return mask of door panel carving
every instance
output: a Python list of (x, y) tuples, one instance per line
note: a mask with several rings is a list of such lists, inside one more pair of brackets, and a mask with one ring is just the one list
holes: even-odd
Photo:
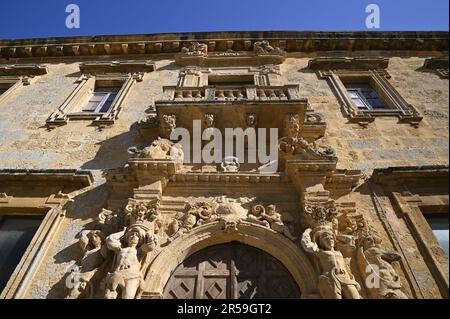
[(170, 299), (257, 299), (266, 298), (281, 299), (300, 298), (300, 292), (298, 287), (291, 275), (278, 260), (259, 249), (235, 242), (213, 246), (200, 251), (191, 256), (177, 267), (165, 287), (164, 297)]

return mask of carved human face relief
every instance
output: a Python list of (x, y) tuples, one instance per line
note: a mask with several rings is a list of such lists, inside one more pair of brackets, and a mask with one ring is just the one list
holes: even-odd
[(325, 250), (333, 250), (334, 248), (335, 242), (333, 233), (331, 232), (325, 231), (327, 232), (323, 232), (320, 236), (320, 238), (319, 240), (321, 248)]

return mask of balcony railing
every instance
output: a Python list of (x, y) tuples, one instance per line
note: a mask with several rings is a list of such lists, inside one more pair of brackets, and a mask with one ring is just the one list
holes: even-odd
[(298, 85), (270, 86), (263, 86), (246, 85), (242, 86), (214, 86), (192, 87), (188, 87), (166, 86), (163, 88), (164, 92), (164, 96), (163, 100), (168, 101), (190, 102), (191, 101), (237, 101), (241, 100), (262, 101), (285, 101), (298, 99)]

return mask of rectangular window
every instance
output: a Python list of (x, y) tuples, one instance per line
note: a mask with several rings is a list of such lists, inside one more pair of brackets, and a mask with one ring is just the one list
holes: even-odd
[(21, 259), (42, 221), (43, 216), (5, 215), (0, 215), (0, 291), (2, 291)]
[(347, 92), (349, 96), (358, 108), (358, 109), (365, 110), (387, 109), (389, 108), (384, 101), (379, 95), (377, 91), (372, 88), (370, 84), (344, 84), (346, 88)]
[(233, 87), (247, 85), (254, 85), (255, 83), (254, 75), (250, 74), (246, 75), (209, 75), (208, 78), (208, 85), (217, 86), (231, 86)]
[(89, 99), (86, 103), (82, 108), (82, 112), (87, 112), (104, 113), (108, 112), (116, 97), (120, 89), (119, 87), (102, 87), (100, 88), (96, 88), (89, 98)]
[(449, 219), (448, 215), (446, 216), (439, 215), (437, 216), (433, 214), (424, 214), (424, 215), (440, 245), (445, 252), (448, 257), (449, 255)]

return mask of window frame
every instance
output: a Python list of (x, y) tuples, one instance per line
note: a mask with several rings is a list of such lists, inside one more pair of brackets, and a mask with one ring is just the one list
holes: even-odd
[[(142, 80), (142, 77), (134, 76), (130, 74), (102, 74), (98, 75), (82, 75), (76, 82), (78, 85), (60, 107), (50, 115), (46, 122), (47, 129), (52, 129), (59, 126), (66, 125), (69, 121), (76, 120), (88, 120), (92, 121), (92, 125), (103, 127), (111, 125), (117, 120), (122, 110), (122, 104), (134, 83)], [(93, 92), (100, 87), (115, 87), (119, 88), (116, 96), (107, 112), (90, 112), (82, 111), (82, 109), (89, 100)]]
[[(41, 265), (46, 258), (47, 253), (51, 246), (55, 237), (58, 236), (59, 230), (66, 218), (66, 212), (73, 208), (67, 204), (72, 201), (70, 194), (75, 191), (91, 186), (93, 182), (92, 174), (88, 171), (66, 170), (0, 170), (0, 214), (11, 215), (38, 215), (43, 216), (41, 223), (15, 269), (7, 282), (5, 287), (0, 293), (0, 299), (19, 299), (26, 298), (29, 289), (32, 285), (36, 275), (40, 270)], [(39, 186), (34, 189), (29, 188), (30, 183)]]
[[(375, 117), (388, 116), (393, 116), (398, 118), (400, 123), (407, 123), (417, 128), (423, 118), (415, 107), (407, 102), (389, 82), (390, 76), (386, 70), (351, 70), (319, 70), (318, 73), (319, 78), (328, 80), (337, 97), (344, 115), (348, 118), (350, 123), (357, 123), (364, 127), (375, 120)], [(377, 92), (380, 97), (389, 108), (371, 109), (367, 110), (358, 108), (352, 100), (347, 92), (345, 83), (364, 83), (369, 85)]]

